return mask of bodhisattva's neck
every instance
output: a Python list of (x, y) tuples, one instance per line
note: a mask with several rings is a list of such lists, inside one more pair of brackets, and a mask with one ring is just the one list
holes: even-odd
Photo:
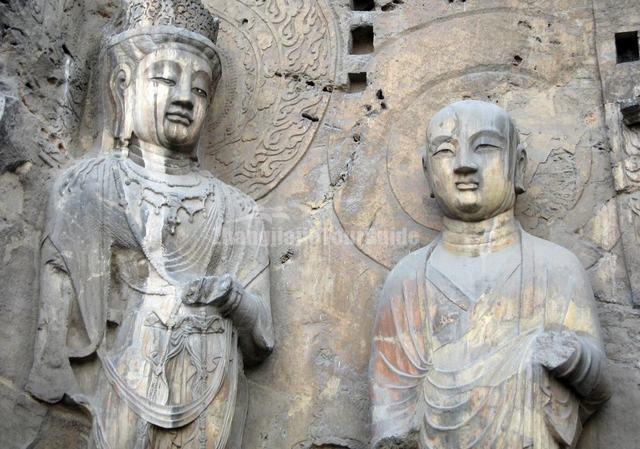
[(173, 175), (180, 175), (187, 174), (192, 171), (194, 161), (191, 154), (174, 151), (148, 143), (139, 141), (130, 143), (128, 156), (131, 161), (153, 172), (162, 173)]
[(514, 217), (513, 209), (496, 216), (479, 222), (466, 222), (452, 219), (445, 217), (443, 223), (442, 242), (443, 248), (452, 253), (464, 256), (476, 257), (496, 252), (515, 244), (519, 241), (520, 225)]

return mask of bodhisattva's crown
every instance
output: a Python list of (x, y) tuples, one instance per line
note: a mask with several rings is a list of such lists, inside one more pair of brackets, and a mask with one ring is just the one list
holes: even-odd
[(202, 35), (215, 44), (217, 37), (219, 25), (218, 17), (213, 16), (200, 0), (128, 0), (122, 31), (163, 26), (172, 26)]

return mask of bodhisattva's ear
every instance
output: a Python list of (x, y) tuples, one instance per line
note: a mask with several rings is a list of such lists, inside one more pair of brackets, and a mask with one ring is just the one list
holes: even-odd
[(430, 196), (431, 198), (435, 198), (435, 196), (433, 192), (433, 186), (431, 178), (429, 175), (428, 170), (427, 151), (427, 147), (421, 147), (420, 150), (421, 154), (422, 152), (422, 164), (423, 172), (427, 180)]
[(523, 145), (519, 144), (516, 150), (515, 178), (514, 180), (515, 190), (516, 194), (521, 194), (526, 191), (525, 182), (525, 177), (527, 165), (527, 154), (525, 149)]
[(129, 65), (125, 64), (121, 64), (114, 69), (109, 81), (109, 85), (114, 107), (115, 116), (113, 126), (113, 134), (119, 145), (126, 147), (131, 134), (131, 125), (130, 108), (128, 106), (131, 102), (128, 96), (128, 89), (130, 85), (132, 76), (132, 71)]

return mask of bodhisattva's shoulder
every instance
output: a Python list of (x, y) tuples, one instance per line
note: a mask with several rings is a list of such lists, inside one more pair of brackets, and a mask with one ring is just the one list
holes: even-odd
[(248, 195), (237, 188), (224, 182), (210, 174), (209, 172), (203, 171), (203, 175), (210, 178), (216, 183), (218, 188), (223, 194), (227, 203), (236, 205), (239, 211), (247, 214), (251, 214), (258, 211), (257, 203)]
[(50, 201), (63, 203), (74, 198), (81, 197), (89, 200), (92, 195), (101, 194), (106, 186), (105, 183), (105, 173), (112, 177), (112, 168), (117, 162), (116, 158), (110, 154), (103, 154), (93, 157), (89, 157), (76, 161), (68, 167), (57, 177), (52, 186), (50, 192)]
[(225, 183), (216, 178), (213, 178), (215, 183), (217, 183), (219, 192), (222, 192), (227, 213), (231, 213), (236, 223), (236, 227), (257, 231), (264, 229), (263, 218), (257, 203), (249, 196), (235, 187)]

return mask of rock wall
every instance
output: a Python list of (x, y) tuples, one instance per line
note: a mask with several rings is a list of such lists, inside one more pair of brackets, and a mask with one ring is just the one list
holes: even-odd
[[(264, 210), (272, 241), (272, 302), (278, 348), (266, 363), (248, 373), (251, 391), (245, 449), (364, 449), (369, 439), (367, 367), (376, 298), (389, 269), (404, 255), (432, 240), (440, 226), (440, 217), (419, 168), (427, 119), (444, 104), (465, 98), (494, 101), (507, 109), (516, 120), (529, 156), (528, 191), (518, 199), (517, 214), (528, 231), (575, 251), (590, 274), (598, 303), (614, 385), (614, 397), (586, 428), (579, 449), (637, 448), (640, 395), (640, 311), (634, 307), (637, 237), (633, 215), (626, 215), (633, 191), (616, 181), (616, 166), (628, 160), (635, 127), (621, 127), (620, 102), (639, 94), (640, 61), (618, 62), (615, 34), (640, 30), (640, 11), (634, 0), (352, 0), (206, 0), (206, 4), (222, 18), (220, 37), (225, 69), (202, 154), (203, 165), (256, 198)], [(81, 448), (86, 444), (89, 420), (71, 404), (44, 406), (22, 391), (31, 362), (37, 307), (37, 257), (46, 191), (61, 168), (101, 141), (98, 43), (120, 7), (116, 0), (0, 0), (0, 231), (2, 300), (0, 304), (0, 447), (6, 448)]]

